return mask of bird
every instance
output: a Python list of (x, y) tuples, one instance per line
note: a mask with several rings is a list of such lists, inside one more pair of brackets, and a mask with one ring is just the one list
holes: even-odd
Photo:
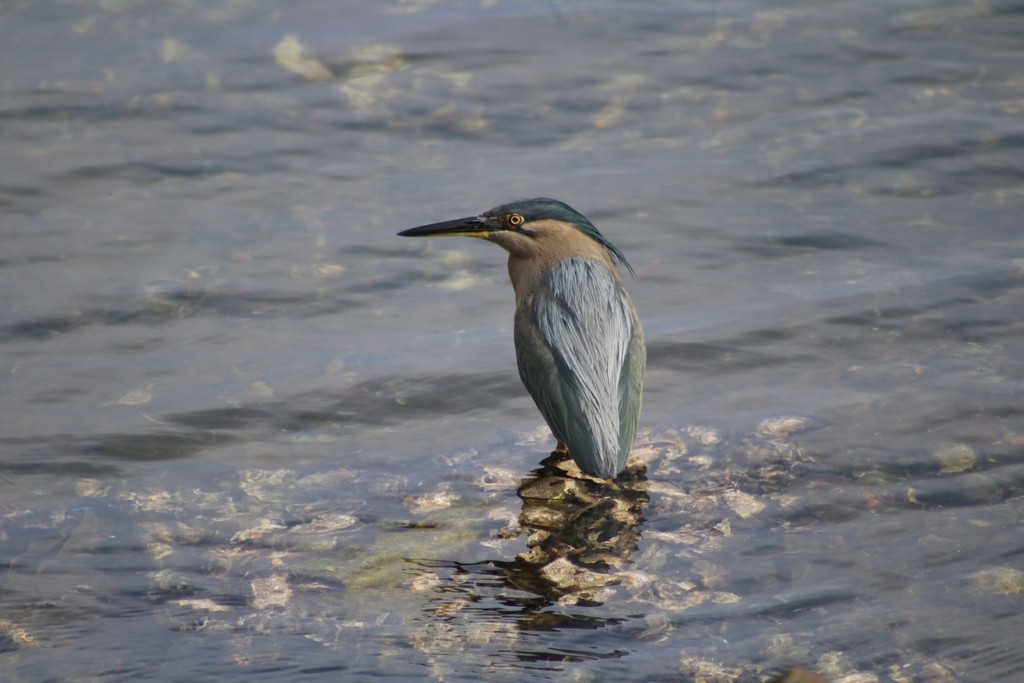
[(508, 271), (515, 296), (514, 339), (519, 376), (558, 442), (557, 450), (566, 450), (584, 473), (602, 479), (615, 479), (626, 467), (641, 408), (646, 357), (645, 337), (637, 311), (619, 276), (619, 266), (636, 275), (623, 254), (587, 218), (564, 202), (542, 197), (504, 203), (478, 215), (419, 226), (399, 232), (398, 236), (469, 236), (493, 242), (508, 251)]

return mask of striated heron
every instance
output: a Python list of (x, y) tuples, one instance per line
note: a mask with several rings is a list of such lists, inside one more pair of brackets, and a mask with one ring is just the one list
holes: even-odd
[(514, 335), (519, 375), (560, 445), (567, 449), (582, 471), (597, 478), (614, 478), (625, 468), (641, 408), (646, 352), (642, 328), (635, 308), (618, 275), (619, 264), (633, 272), (622, 253), (603, 236), (587, 218), (563, 202), (545, 197), (507, 203), (475, 216), (426, 225), (402, 231), (399, 236), (471, 236), (494, 242), (509, 252), (508, 269), (516, 300)]

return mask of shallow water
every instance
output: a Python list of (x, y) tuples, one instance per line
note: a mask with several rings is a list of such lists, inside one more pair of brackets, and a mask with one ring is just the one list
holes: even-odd
[[(848, 682), (1024, 680), (1024, 495), (1024, 323), (1024, 78), (1024, 5), (1018, 2), (680, 3), (159, 3), (107, 1), (99, 3), (7, 3), (0, 19), (0, 115), (4, 124), (0, 269), (0, 659), (6, 680), (295, 680), (298, 676), (462, 680), (761, 680), (796, 665)], [(568, 477), (547, 455), (553, 444), (514, 370), (511, 297), (500, 249), (470, 240), (399, 240), (396, 231), (535, 195), (556, 196), (586, 213), (638, 271), (629, 285), (650, 342), (647, 387), (634, 468), (619, 488)]]

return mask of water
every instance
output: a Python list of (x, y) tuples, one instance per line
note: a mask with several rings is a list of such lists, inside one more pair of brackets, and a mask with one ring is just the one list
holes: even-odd
[[(252, 680), (426, 678), (453, 680), (759, 680), (796, 665), (845, 681), (1024, 681), (1019, 635), (1024, 627), (1024, 426), (1022, 407), (1024, 266), (1020, 213), (1024, 204), (1024, 6), (1018, 2), (682, 3), (130, 3), (7, 3), (0, 28), (3, 135), (0, 380), (0, 656), (4, 680)], [(650, 340), (646, 400), (636, 457), (647, 465), (617, 491), (574, 483), (544, 459), (553, 445), (515, 373), (510, 298), (501, 250), (469, 240), (400, 240), (395, 231), (534, 195), (552, 195), (581, 209), (629, 258), (639, 277), (628, 283)]]

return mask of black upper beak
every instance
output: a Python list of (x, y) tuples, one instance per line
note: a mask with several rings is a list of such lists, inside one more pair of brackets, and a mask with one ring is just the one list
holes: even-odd
[(475, 216), (446, 221), (412, 228), (399, 232), (398, 236), (451, 236), (462, 235), (479, 237), (501, 228), (490, 220), (481, 216)]

